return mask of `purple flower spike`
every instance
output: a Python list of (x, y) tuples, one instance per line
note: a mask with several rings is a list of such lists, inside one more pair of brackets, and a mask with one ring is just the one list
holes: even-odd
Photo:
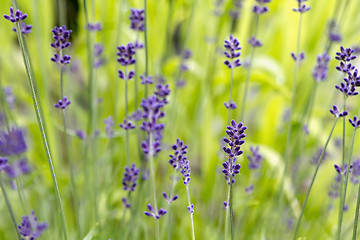
[(176, 170), (180, 169), (184, 164), (187, 159), (187, 156), (184, 155), (188, 152), (187, 151), (188, 146), (184, 144), (184, 142), (179, 139), (177, 139), (176, 142), (177, 143), (173, 145), (172, 148), (174, 150), (174, 154), (173, 155), (169, 155), (170, 157), (169, 164), (173, 166)]
[(294, 13), (295, 12), (297, 12), (301, 13), (301, 14), (310, 10), (310, 7), (306, 6), (304, 2), (308, 1), (306, 0), (295, 0), (298, 2), (298, 6), (297, 8), (293, 8)]
[[(21, 22), (20, 25), (20, 30), (21, 34), (25, 35), (29, 35), (27, 34), (31, 33), (32, 27), (32, 25), (28, 25), (23, 22)], [(11, 29), (14, 31), (15, 32), (17, 31), (15, 27)]]
[(236, 109), (237, 107), (236, 103), (231, 100), (228, 102), (224, 102), (224, 106), (228, 109)]
[[(348, 166), (346, 162), (344, 165), (344, 169), (340, 168), (342, 167), (336, 164), (334, 164), (334, 167), (336, 171), (339, 175), (346, 175), (348, 168)], [(351, 169), (353, 168), (353, 164), (350, 165), (349, 173), (351, 173)]]
[(325, 80), (327, 76), (328, 72), (328, 66), (330, 58), (328, 54), (326, 52), (322, 54), (317, 56), (317, 64), (314, 68), (313, 73), (313, 78), (317, 81), (319, 82)]
[(148, 204), (147, 207), (149, 211), (145, 211), (144, 214), (147, 216), (152, 217), (156, 219), (159, 219), (167, 213), (167, 211), (166, 210), (161, 208), (158, 212), (159, 213), (155, 213), (155, 211), (154, 207), (150, 204)]
[(224, 53), (227, 58), (231, 60), (225, 60), (224, 63), (229, 68), (235, 68), (241, 66), (241, 64), (239, 58), (241, 54), (240, 51), (241, 49), (240, 44), (237, 38), (233, 37), (233, 35), (230, 35), (229, 40), (225, 40), (224, 43), (225, 41), (224, 48), (225, 46), (225, 51)]
[(340, 113), (337, 107), (335, 106), (337, 105), (333, 105), (333, 109), (330, 109), (330, 113), (336, 117), (339, 118), (339, 117), (343, 117), (348, 115), (348, 111), (345, 111)]
[[(123, 66), (127, 66), (135, 64), (136, 61), (134, 57), (135, 53), (135, 47), (132, 43), (128, 43), (127, 46), (123, 45), (122, 45), (116, 48), (118, 49), (117, 56), (118, 56), (117, 61)], [(126, 75), (125, 77), (127, 77)]]
[(114, 137), (114, 133), (113, 129), (114, 123), (112, 116), (110, 116), (104, 120), (105, 128), (106, 133), (109, 139), (113, 138)]
[(15, 128), (13, 128), (8, 132), (7, 133), (3, 131), (0, 132), (0, 154), (4, 156), (8, 156), (19, 155), (23, 154), (27, 149), (27, 145), (25, 139), (24, 133), (21, 129)]
[(64, 96), (63, 99), (58, 101), (58, 103), (54, 104), (54, 107), (57, 108), (65, 109), (66, 107), (70, 105), (71, 101), (68, 100), (66, 96)]
[(360, 159), (357, 159), (357, 160), (353, 162), (353, 167), (352, 172), (351, 181), (353, 184), (357, 184), (359, 183), (360, 169)]
[(24, 239), (28, 239), (32, 240), (36, 238), (39, 238), (44, 230), (48, 227), (48, 224), (45, 222), (38, 223), (38, 220), (33, 210), (32, 213), (28, 216), (26, 216), (22, 217), (22, 220), (21, 225), (18, 226), (19, 232), (24, 238)]
[(252, 193), (254, 189), (254, 185), (250, 185), (250, 186), (245, 188), (245, 191), (247, 194), (251, 194)]
[(76, 130), (75, 131), (76, 135), (82, 140), (84, 140), (86, 137), (86, 133), (83, 131), (78, 129)]
[(131, 204), (129, 202), (128, 204), (127, 198), (122, 198), (122, 201), (124, 208), (131, 208)]
[(31, 168), (26, 159), (24, 158), (14, 162), (6, 167), (5, 168), (6, 175), (10, 178), (16, 178), (20, 176), (21, 175), (28, 174), (31, 172)]
[(72, 30), (67, 30), (66, 26), (65, 25), (60, 27), (55, 26), (52, 30), (54, 42), (50, 44), (51, 46), (52, 47), (58, 51), (60, 51), (70, 46), (72, 44), (69, 42), (68, 41), (72, 32)]
[(190, 214), (193, 214), (194, 212), (194, 206), (192, 203), (191, 206), (187, 206), (187, 209)]
[(268, 7), (266, 6), (255, 5), (253, 8), (252, 12), (253, 10), (253, 14), (254, 13), (258, 15), (261, 15), (269, 11)]
[(6, 169), (4, 168), (8, 167), (8, 158), (4, 157), (0, 157), (0, 171)]
[(64, 65), (66, 65), (70, 63), (71, 56), (67, 55), (65, 55), (61, 57), (59, 54), (55, 53), (54, 52), (54, 56), (55, 57), (51, 58), (51, 62), (52, 61), (59, 64)]
[[(231, 125), (227, 127), (226, 133), (229, 137), (222, 140), (229, 146), (227, 147), (223, 147), (224, 152), (227, 154), (228, 161), (227, 159), (223, 164), (224, 169), (221, 171), (225, 174), (225, 178), (228, 184), (230, 185), (230, 178), (235, 176), (235, 175), (240, 173), (240, 169), (241, 167), (239, 163), (236, 163), (236, 158), (242, 154), (244, 152), (241, 150), (241, 146), (245, 141), (242, 139), (246, 136), (244, 133), (246, 129), (246, 125), (245, 127), (242, 122), (237, 123), (233, 120), (232, 119), (231, 124)], [(235, 179), (233, 178), (231, 183), (235, 183)]]
[(125, 170), (123, 180), (122, 178), (123, 189), (130, 192), (134, 191), (137, 185), (137, 178), (138, 180), (140, 170), (136, 168), (136, 166), (134, 162), (131, 167), (132, 168), (126, 167), (125, 166)]
[(349, 118), (349, 121), (350, 123), (355, 129), (360, 128), (360, 119), (356, 116), (355, 115), (353, 119)]
[(119, 124), (120, 127), (127, 131), (128, 130), (134, 129), (135, 127), (135, 125), (130, 121), (126, 119), (125, 120), (124, 118), (123, 123)]
[(90, 31), (97, 32), (103, 29), (103, 27), (100, 22), (99, 22), (92, 24), (93, 23), (89, 23), (88, 26), (88, 30)]
[(256, 47), (260, 47), (262, 46), (262, 42), (261, 44), (260, 40), (256, 39), (253, 35), (253, 37), (250, 37), (252, 38), (248, 40), (248, 42), (251, 46), (255, 48)]
[(255, 148), (251, 146), (250, 149), (252, 155), (247, 155), (247, 157), (249, 161), (248, 166), (250, 170), (254, 170), (259, 168), (262, 160), (262, 156), (259, 152), (259, 147), (257, 147)]
[(151, 84), (153, 83), (152, 76), (148, 75), (150, 76), (140, 75), (141, 83), (142, 84), (144, 85)]
[(130, 28), (136, 31), (144, 31), (145, 28), (144, 23), (144, 9), (135, 9), (131, 8), (130, 10), (131, 12), (131, 16), (130, 14), (129, 18), (131, 22), (131, 26)]
[(291, 52), (291, 56), (295, 61), (299, 61), (300, 63), (303, 59), (304, 61), (305, 55), (305, 54), (306, 53), (302, 52), (297, 56), (296, 55), (294, 52)]
[(24, 14), (19, 10), (17, 9), (15, 13), (14, 12), (13, 7), (10, 7), (10, 15), (5, 15), (5, 14), (3, 15), (5, 19), (11, 21), (13, 23), (19, 22), (25, 20), (27, 18), (27, 14), (26, 13)]

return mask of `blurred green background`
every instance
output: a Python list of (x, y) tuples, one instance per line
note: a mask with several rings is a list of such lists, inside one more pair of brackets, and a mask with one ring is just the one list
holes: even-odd
[[(304, 137), (300, 120), (307, 100), (313, 87), (312, 69), (316, 63), (316, 56), (323, 52), (327, 39), (327, 26), (334, 13), (345, 12), (338, 26), (343, 38), (341, 44), (347, 47), (359, 44), (360, 15), (357, 1), (351, 0), (344, 11), (345, 1), (308, 1), (311, 10), (303, 15), (301, 49), (307, 57), (301, 64), (297, 85), (292, 123), (294, 127), (291, 142), (293, 152), (285, 185), (287, 207), (283, 211), (276, 206), (276, 196), (283, 168), (287, 126), (283, 116), (290, 105), (292, 80), (295, 64), (289, 53), (296, 50), (297, 30), (299, 15), (291, 10), (298, 3), (294, 0), (273, 1), (269, 4), (270, 12), (260, 17), (258, 37), (264, 45), (255, 51), (244, 124), (248, 126), (244, 154), (239, 160), (242, 166), (240, 175), (236, 178), (234, 202), (236, 239), (275, 239), (274, 221), (281, 215), (281, 239), (290, 239), (293, 231), (292, 222), (297, 219), (314, 167), (310, 160), (324, 144), (333, 120), (328, 111), (333, 104), (341, 105), (342, 96), (335, 91), (334, 85), (341, 81), (341, 74), (336, 71), (334, 56), (340, 45), (334, 44), (329, 53), (331, 57), (328, 79), (319, 84), (309, 128), (310, 134)], [(195, 209), (195, 229), (197, 239), (223, 239), (223, 226), (219, 228), (219, 217), (225, 217), (221, 205), (226, 199), (225, 182), (220, 169), (224, 156), (219, 149), (227, 124), (227, 110), (222, 103), (229, 99), (230, 70), (223, 64), (222, 43), (231, 33), (240, 40), (242, 64), (249, 60), (250, 47), (247, 41), (253, 33), (254, 26), (253, 1), (244, 1), (237, 24), (232, 32), (232, 19), (228, 13), (233, 7), (233, 1), (224, 1), (219, 9), (213, 0), (149, 0), (148, 5), (148, 35), (149, 73), (154, 76), (161, 75), (166, 79), (173, 93), (181, 59), (179, 53), (183, 45), (194, 53), (188, 64), (190, 70), (182, 76), (186, 82), (184, 87), (177, 89), (176, 102), (172, 93), (166, 107), (165, 134), (163, 152), (155, 159), (159, 205), (164, 207), (165, 203), (160, 194), (170, 189), (172, 171), (168, 162), (171, 144), (179, 137), (189, 146), (189, 159), (192, 168), (190, 190)], [(90, 181), (83, 176), (86, 163), (85, 143), (74, 135), (77, 128), (86, 131), (88, 111), (88, 69), (84, 7), (82, 1), (68, 0), (64, 6), (67, 26), (73, 30), (70, 49), (66, 53), (73, 55), (65, 77), (65, 94), (73, 101), (67, 111), (70, 139), (70, 156), (75, 174), (81, 209), (81, 227), (83, 239), (117, 239), (123, 210), (121, 199), (127, 194), (122, 189), (121, 180), (125, 163), (124, 131), (117, 125), (124, 119), (124, 82), (117, 77), (116, 46), (135, 40), (136, 34), (129, 27), (129, 8), (143, 8), (143, 1), (92, 0), (88, 2), (91, 23), (102, 22), (103, 30), (94, 35), (95, 42), (104, 44), (106, 64), (95, 71), (97, 103), (97, 128), (100, 132), (97, 143), (96, 170), (99, 222), (95, 223), (87, 189)], [(0, 26), (0, 77), (3, 86), (12, 86), (16, 100), (16, 107), (12, 114), (12, 124), (25, 129), (29, 150), (26, 155), (34, 171), (23, 178), (25, 195), (28, 200), (28, 209), (22, 208), (16, 191), (7, 188), (18, 222), (34, 208), (39, 220), (49, 222), (49, 226), (40, 239), (61, 239), (56, 214), (55, 202), (51, 180), (32, 104), (25, 70), (13, 25), (2, 18)], [(63, 160), (62, 125), (60, 112), (52, 106), (60, 97), (58, 68), (49, 60), (53, 53), (51, 28), (59, 24), (58, 1), (42, 0), (18, 0), (19, 9), (28, 14), (27, 23), (33, 25), (33, 32), (26, 38), (50, 136), (51, 149), (64, 205), (70, 239), (76, 239), (71, 200), (69, 169)], [(341, 135), (341, 126), (337, 126), (328, 150), (329, 156), (321, 167), (308, 204), (299, 234), (304, 239), (330, 239), (336, 233), (338, 200), (332, 201), (327, 195), (336, 173), (333, 168), (333, 163), (339, 163), (341, 154), (334, 140)], [(142, 194), (135, 192), (133, 198), (139, 201), (136, 218), (131, 220), (127, 214), (125, 221), (130, 232), (128, 239), (154, 239), (154, 224), (152, 219), (142, 216), (151, 197), (145, 181)], [(190, 219), (186, 210), (186, 191), (180, 180), (175, 189), (181, 198), (172, 206), (173, 223), (171, 229), (172, 239), (190, 239)], [(350, 209), (344, 213), (343, 240), (351, 235), (357, 186), (350, 184), (346, 203)], [(3, 198), (0, 198), (0, 239), (15, 239), (15, 234)], [(256, 174), (250, 174), (246, 157), (250, 146), (259, 146), (265, 160)], [(246, 72), (245, 66), (234, 70), (234, 100), (240, 107)], [(114, 117), (116, 137), (111, 141), (106, 138), (103, 121), (110, 115)], [(135, 131), (131, 135), (131, 161), (140, 164)], [(360, 104), (355, 96), (348, 101), (350, 116), (357, 114)], [(139, 75), (145, 70), (144, 49), (138, 52)], [(11, 0), (0, 2), (0, 12), (8, 15)], [(133, 82), (129, 82), (130, 111), (134, 110)], [(167, 236), (167, 215), (160, 221), (163, 239)], [(244, 189), (252, 183), (256, 186), (254, 192), (249, 196)], [(233, 112), (232, 118), (239, 122), (239, 108)], [(172, 12), (168, 18), (170, 1), (174, 3)], [(216, 16), (213, 10), (219, 10), (221, 14)], [(139, 96), (145, 95), (142, 86)], [(349, 141), (352, 130), (348, 128)], [(354, 156), (359, 155), (356, 146)], [(145, 41), (140, 33), (140, 41)], [(328, 208), (332, 203), (335, 209)]]

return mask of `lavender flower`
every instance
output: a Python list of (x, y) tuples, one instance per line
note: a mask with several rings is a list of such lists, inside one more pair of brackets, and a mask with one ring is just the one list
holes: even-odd
[(189, 162), (187, 159), (186, 161), (184, 161), (181, 167), (181, 170), (180, 171), (183, 176), (183, 183), (186, 187), (187, 186), (190, 184), (191, 179), (190, 175), (191, 171), (190, 167)]
[(103, 65), (105, 61), (102, 56), (102, 54), (104, 50), (104, 48), (102, 44), (99, 43), (94, 45), (94, 67), (97, 68), (98, 68)]
[[(240, 169), (241, 167), (239, 163), (236, 163), (236, 159), (238, 155), (239, 157), (243, 152), (241, 149), (241, 145), (246, 141), (242, 140), (246, 135), (244, 133), (246, 129), (242, 122), (237, 123), (233, 120), (232, 119), (231, 124), (231, 125), (227, 127), (226, 133), (229, 137), (222, 140), (230, 146), (228, 147), (223, 147), (224, 152), (228, 154), (228, 160), (226, 160), (223, 164), (224, 169), (221, 171), (225, 174), (225, 178), (228, 184), (230, 185), (230, 178), (235, 176), (235, 175), (240, 173)], [(233, 178), (231, 183), (235, 183), (235, 179)]]
[(304, 2), (308, 1), (306, 0), (295, 0), (298, 2), (298, 6), (297, 8), (293, 8), (293, 11), (301, 13), (301, 14), (310, 10), (310, 7), (306, 6), (306, 4)]
[(294, 52), (291, 52), (291, 56), (295, 61), (299, 61), (300, 63), (303, 59), (304, 61), (305, 55), (305, 54), (306, 53), (302, 52), (297, 56), (296, 55)]
[(84, 131), (77, 129), (76, 131), (75, 129), (75, 133), (80, 139), (84, 140), (86, 137), (86, 133)]
[(241, 49), (240, 44), (237, 38), (233, 37), (231, 34), (229, 40), (224, 40), (225, 44), (224, 45), (225, 49), (224, 53), (227, 58), (231, 60), (225, 60), (224, 63), (229, 68), (235, 68), (241, 66), (241, 64), (239, 58), (241, 54), (240, 51)]
[(183, 52), (182, 56), (183, 62), (180, 66), (180, 68), (181, 72), (185, 72), (188, 71), (189, 68), (188, 67), (186, 63), (186, 61), (190, 59), (192, 56), (192, 51), (189, 49), (185, 49)]
[(347, 48), (345, 49), (342, 45), (340, 48), (340, 52), (336, 52), (336, 55), (335, 60), (336, 58), (339, 62), (340, 60), (340, 65), (336, 67), (337, 70), (341, 72), (347, 73), (355, 69), (355, 65), (354, 67), (350, 62), (356, 58), (356, 55), (354, 55), (355, 51), (355, 50), (351, 48)]
[(16, 23), (24, 20), (27, 18), (27, 13), (23, 14), (22, 11), (21, 11), (17, 9), (15, 13), (14, 12), (14, 11), (13, 7), (10, 7), (10, 15), (5, 15), (5, 14), (3, 15), (5, 19), (11, 21), (12, 23)]
[(26, 158), (24, 158), (16, 161), (4, 168), (4, 170), (6, 174), (9, 178), (16, 178), (22, 175), (28, 174), (31, 172), (31, 168), (29, 164), (28, 163)]
[(125, 119), (124, 118), (123, 123), (119, 124), (120, 127), (127, 131), (128, 130), (130, 130), (135, 128), (135, 126), (132, 122), (132, 121)]
[(137, 180), (139, 176), (139, 172), (140, 170), (136, 168), (136, 164), (134, 162), (131, 167), (132, 168), (130, 168), (126, 166), (125, 169), (124, 176), (122, 180), (123, 188), (125, 191), (129, 191), (130, 192), (134, 191), (137, 185)]
[[(344, 166), (343, 170), (340, 165), (334, 164), (334, 167), (336, 171), (339, 175), (346, 175), (348, 167), (347, 163), (345, 163)], [(353, 164), (350, 164), (349, 174), (350, 172), (351, 174), (351, 169), (353, 168)]]
[(171, 198), (170, 198), (166, 192), (163, 192), (163, 196), (164, 198), (168, 203), (169, 204), (170, 204), (178, 199), (178, 195), (176, 195)]
[(353, 166), (351, 178), (351, 182), (354, 184), (355, 184), (359, 183), (360, 169), (360, 159), (358, 159), (353, 162)]
[(127, 201), (127, 198), (122, 198), (122, 201), (124, 208), (131, 208), (131, 204)]
[(250, 149), (252, 155), (247, 155), (249, 162), (248, 166), (250, 170), (254, 170), (259, 168), (262, 160), (262, 156), (259, 152), (259, 147), (254, 148), (254, 147), (251, 146)]
[(42, 233), (48, 226), (49, 225), (45, 222), (38, 223), (38, 220), (33, 210), (32, 213), (28, 216), (26, 216), (22, 217), (22, 220), (21, 225), (18, 226), (19, 232), (24, 238), (25, 236), (24, 240), (27, 239), (34, 240), (32, 239), (38, 238), (40, 237)]
[(167, 84), (165, 85), (161, 84), (157, 84), (156, 86), (156, 90), (154, 92), (155, 95), (162, 100), (164, 104), (167, 104), (168, 102), (166, 97), (170, 94), (170, 93), (169, 85)]
[(6, 87), (4, 87), (3, 90), (5, 94), (5, 100), (9, 106), (9, 107), (12, 111), (15, 107), (15, 99), (16, 99), (14, 95), (13, 94), (12, 87), (10, 86)]
[[(320, 148), (316, 151), (318, 152), (312, 157), (311, 163), (315, 165), (317, 165), (322, 153), (323, 149), (324, 148)], [(325, 151), (323, 157), (324, 162), (328, 156), (329, 155), (327, 151)]]
[(330, 189), (328, 193), (329, 197), (334, 199), (338, 197), (339, 195), (340, 186), (341, 180), (341, 176), (339, 175), (338, 174), (335, 178), (335, 180), (331, 185)]
[(147, 216), (152, 217), (156, 219), (159, 219), (167, 213), (167, 211), (166, 210), (161, 208), (158, 212), (159, 213), (156, 213), (154, 207), (150, 204), (148, 204), (147, 207), (149, 211), (145, 211), (144, 214)]
[[(28, 25), (23, 22), (21, 22), (19, 26), (21, 34), (26, 35), (30, 34), (32, 29), (32, 25)], [(11, 29), (14, 31), (15, 32), (18, 30), (15, 27)]]
[(70, 105), (71, 101), (66, 98), (68, 97), (64, 96), (63, 99), (58, 101), (58, 103), (54, 104), (54, 107), (57, 108), (64, 109), (68, 106)]
[(174, 154), (173, 155), (169, 155), (170, 157), (169, 164), (172, 165), (173, 168), (177, 170), (181, 168), (184, 163), (187, 159), (187, 156), (184, 155), (188, 152), (187, 151), (188, 146), (184, 144), (184, 142), (179, 139), (177, 139), (176, 142), (177, 143), (173, 145), (172, 148), (174, 150)]
[(100, 22), (99, 22), (92, 24), (93, 23), (88, 23), (88, 30), (93, 32), (97, 32), (103, 29), (103, 27)]
[[(117, 60), (121, 65), (125, 67), (135, 64), (136, 61), (134, 57), (135, 53), (135, 48), (133, 44), (129, 42), (127, 46), (122, 45), (116, 49), (118, 49), (117, 55), (119, 56)], [(132, 79), (135, 75), (135, 73), (134, 71), (130, 71), (128, 74), (125, 70), (125, 74), (122, 70), (118, 70), (119, 78), (120, 78), (124, 80), (128, 80)]]
[(261, 47), (262, 45), (261, 41), (255, 38), (255, 36), (252, 36), (251, 39), (248, 40), (248, 42), (251, 46), (255, 48), (256, 47)]
[(191, 206), (187, 206), (187, 209), (190, 214), (193, 214), (194, 212), (194, 206), (192, 203)]
[(141, 109), (137, 109), (139, 110), (134, 111), (131, 115), (132, 120), (136, 121), (140, 121), (142, 118), (142, 113)]
[(325, 80), (327, 76), (328, 72), (328, 66), (330, 58), (328, 54), (325, 51), (322, 55), (318, 55), (317, 58), (317, 64), (314, 68), (313, 72), (313, 76), (314, 80), (319, 82)]
[(8, 165), (8, 158), (4, 157), (0, 157), (0, 171), (5, 169)]
[(153, 83), (152, 76), (148, 75), (150, 76), (140, 75), (141, 83), (142, 84), (144, 85), (151, 84)]
[(54, 53), (54, 57), (50, 59), (52, 61), (59, 64), (64, 65), (66, 65), (70, 63), (71, 56), (69, 55), (62, 55), (62, 50), (69, 47), (72, 44), (67, 40), (69, 40), (72, 30), (67, 30), (66, 26), (65, 25), (60, 27), (55, 26), (52, 30), (54, 42), (50, 44), (52, 48), (54, 48), (59, 53)]
[(17, 128), (12, 128), (8, 133), (4, 132), (0, 132), (0, 154), (5, 156), (20, 155), (22, 154), (27, 150), (27, 146), (25, 140), (24, 134), (22, 130)]
[(231, 100), (227, 103), (228, 102), (224, 102), (224, 106), (228, 109), (236, 109), (237, 107), (236, 103)]
[(335, 117), (337, 118), (346, 116), (348, 115), (348, 111), (344, 111), (340, 113), (337, 107), (335, 106), (337, 105), (333, 105), (333, 109), (330, 109), (330, 113)]
[(251, 185), (245, 188), (245, 192), (248, 194), (251, 194), (252, 193), (254, 189), (254, 185)]
[(110, 139), (114, 137), (114, 133), (113, 129), (114, 123), (112, 116), (110, 116), (104, 120), (106, 135), (107, 133), (108, 138), (110, 138)]
[(136, 31), (144, 31), (145, 28), (144, 23), (144, 9), (136, 9), (132, 8), (130, 9), (131, 13), (129, 17), (129, 18), (131, 22), (131, 26), (130, 28)]
[(349, 118), (349, 121), (352, 126), (356, 129), (360, 128), (360, 119), (358, 119), (357, 115), (356, 117), (355, 115), (353, 119)]

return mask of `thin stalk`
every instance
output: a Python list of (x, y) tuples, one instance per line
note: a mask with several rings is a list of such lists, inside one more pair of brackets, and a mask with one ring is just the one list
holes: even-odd
[[(337, 233), (336, 238), (337, 239), (339, 240), (341, 235), (341, 231), (343, 215), (343, 202), (345, 201), (344, 196), (345, 198), (346, 187), (344, 190), (343, 176), (341, 175), (340, 195), (339, 213), (338, 218), (338, 229)], [(345, 161), (345, 157), (346, 153), (345, 148), (345, 143), (346, 123), (346, 116), (344, 116), (343, 119), (343, 126), (342, 153), (342, 170), (344, 169)], [(348, 96), (344, 95), (344, 103), (343, 108), (345, 111), (346, 107), (346, 101), (347, 97)], [(350, 166), (347, 167), (350, 168)]]
[[(231, 104), (233, 93), (233, 67), (231, 68), (230, 83), (230, 87), (229, 100), (228, 104)], [(228, 117), (227, 122), (226, 124), (230, 123), (231, 116), (231, 112), (232, 110), (229, 106), (228, 113)]]
[(359, 187), (358, 188), (358, 193), (356, 207), (354, 222), (353, 232), (353, 236), (352, 239), (355, 240), (357, 239), (357, 230), (359, 215), (360, 198), (360, 183), (358, 183)]
[[(233, 178), (231, 174), (230, 177), (230, 194), (229, 203), (230, 219), (230, 226), (231, 240), (234, 240), (234, 224), (233, 207), (233, 187), (232, 180)], [(232, 169), (232, 158), (231, 160), (231, 164), (230, 169)]]
[[(148, 39), (147, 35), (148, 31), (147, 16), (148, 13), (147, 8), (147, 0), (144, 0), (144, 38), (145, 62), (145, 77), (147, 77), (149, 73), (148, 68), (149, 67), (148, 64)], [(147, 98), (148, 94), (148, 84), (145, 84), (145, 98)]]
[[(168, 209), (167, 214), (169, 215), (168, 219), (169, 217), (168, 234), (168, 239), (170, 240), (171, 238), (172, 222), (172, 218), (171, 203), (168, 204)], [(173, 168), (173, 175), (172, 184), (171, 186), (169, 199), (172, 199), (173, 195), (174, 187), (175, 189), (176, 179), (176, 168)]]
[(225, 229), (224, 231), (225, 239), (228, 239), (228, 235), (227, 233), (228, 229), (229, 215), (229, 205), (230, 193), (230, 189), (229, 187), (228, 193), (227, 204), (225, 218)]
[(337, 122), (338, 118), (336, 118), (332, 127), (329, 135), (327, 139), (318, 161), (316, 168), (306, 195), (305, 200), (303, 204), (301, 212), (297, 222), (293, 239), (296, 240), (297, 238), (297, 234), (300, 227), (301, 221), (305, 210), (310, 193), (316, 177), (318, 172), (318, 170), (322, 161), (327, 148), (327, 147), (332, 135)]
[(6, 204), (13, 223), (13, 225), (17, 234), (17, 239), (21, 240), (21, 237), (19, 232), (18, 227), (15, 216), (12, 206), (9, 200), (5, 189), (3, 184), (1, 176), (0, 177), (0, 184), (3, 195), (5, 199)]
[(15, 24), (17, 30), (16, 32), (21, 50), (26, 71), (30, 88), (31, 94), (32, 99), (36, 116), (38, 123), (45, 153), (48, 161), (49, 169), (51, 174), (53, 185), (55, 192), (55, 198), (57, 203), (58, 213), (61, 219), (62, 230), (64, 235), (64, 238), (67, 239), (66, 223), (63, 208), (56, 178), (54, 168), (50, 151), (50, 147), (49, 147), (47, 134), (45, 130), (45, 122), (44, 118), (41, 113), (39, 107), (39, 102), (37, 94), (35, 90), (34, 83), (30, 67), (29, 60), (25, 51), (23, 37), (21, 33), (19, 23)]
[(161, 62), (160, 67), (163, 67), (164, 63), (168, 57), (171, 40), (171, 21), (173, 14), (174, 4), (174, 0), (169, 0), (168, 11), (168, 13), (166, 21), (166, 27), (165, 44), (165, 51), (162, 57), (162, 61)]
[[(135, 108), (134, 106), (135, 111), (139, 106), (138, 105), (138, 78), (139, 80), (138, 68), (137, 51), (135, 53), (135, 57), (136, 61), (135, 64), (135, 68), (134, 85), (134, 102)], [(136, 34), (136, 42), (138, 42), (139, 38), (139, 31), (137, 31)]]
[[(247, 72), (245, 82), (243, 97), (241, 105), (240, 120), (244, 121), (244, 117), (246, 102), (248, 91), (251, 73), (253, 58), (254, 60), (255, 51), (255, 47), (251, 47), (251, 51), (250, 56), (249, 65), (247, 69)], [(255, 27), (254, 36), (256, 39), (257, 35), (259, 22), (259, 16), (260, 15), (256, 14)]]
[[(191, 222), (192, 228), (192, 240), (195, 240), (195, 231), (194, 226), (193, 213), (190, 213)], [(191, 203), (189, 188), (188, 184), (187, 186), (186, 184), (187, 195), (189, 207), (191, 207), (192, 204)]]
[[(293, 80), (292, 84), (291, 105), (289, 113), (288, 129), (286, 142), (285, 153), (285, 157), (284, 161), (285, 161), (283, 172), (280, 185), (279, 202), (279, 207), (282, 208), (283, 202), (283, 195), (285, 178), (288, 166), (291, 156), (291, 149), (290, 145), (292, 128), (292, 115), (295, 101), (296, 85), (298, 76), (299, 66), (299, 60), (297, 60), (296, 63), (295, 67)], [(297, 46), (297, 54), (295, 55), (299, 56), (300, 48), (301, 33), (302, 19), (302, 14), (300, 13), (298, 29)], [(279, 229), (277, 226), (276, 230), (276, 239), (278, 239), (277, 235), (278, 236)], [(277, 225), (278, 225), (279, 221), (277, 221)], [(280, 216), (282, 214), (279, 214), (279, 218)]]
[[(156, 196), (156, 189), (155, 174), (153, 154), (154, 154), (153, 145), (152, 133), (150, 131), (149, 136), (149, 157), (150, 169), (151, 187), (152, 195), (154, 202), (155, 214), (159, 213), (158, 212)], [(155, 218), (156, 235), (156, 239), (159, 240), (160, 238), (159, 222), (158, 219)]]
[[(128, 82), (129, 80), (127, 78), (127, 67), (125, 67), (125, 116), (126, 122), (128, 119)], [(129, 155), (130, 154), (129, 147), (129, 130), (125, 130), (126, 134), (126, 164), (128, 165), (130, 164)]]
[(28, 210), (25, 205), (25, 202), (21, 186), (19, 179), (18, 177), (16, 180), (16, 186), (18, 193), (21, 203), (22, 207), (24, 211), (28, 212)]

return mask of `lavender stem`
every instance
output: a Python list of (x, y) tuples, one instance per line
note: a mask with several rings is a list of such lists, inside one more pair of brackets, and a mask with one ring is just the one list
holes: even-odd
[[(193, 212), (190, 213), (190, 214), (192, 229), (192, 240), (195, 240), (195, 232), (194, 225), (193, 216)], [(188, 202), (189, 206), (192, 206), (190, 196), (189, 187), (190, 186), (186, 185), (187, 194)]]
[[(147, 77), (149, 73), (148, 68), (148, 39), (147, 34), (148, 30), (147, 17), (148, 12), (147, 9), (147, 0), (144, 0), (144, 38), (145, 62), (145, 77)], [(147, 98), (148, 94), (148, 84), (145, 84), (145, 98)]]
[(332, 135), (337, 122), (338, 118), (336, 118), (330, 132), (320, 156), (313, 176), (309, 187), (304, 201), (300, 215), (297, 222), (295, 230), (293, 239), (296, 240), (297, 238), (297, 234), (300, 227), (301, 222), (307, 203), (310, 193), (316, 177), (317, 175), (318, 170), (322, 161), (327, 148), (327, 147)]

